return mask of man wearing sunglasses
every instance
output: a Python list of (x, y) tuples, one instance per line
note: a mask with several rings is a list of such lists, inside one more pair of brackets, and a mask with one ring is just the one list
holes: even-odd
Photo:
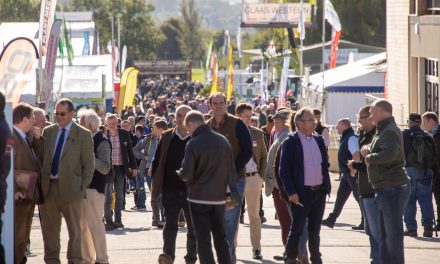
[(94, 153), (92, 137), (90, 131), (75, 123), (72, 120), (74, 113), (74, 107), (71, 99), (63, 98), (56, 103), (55, 110), (56, 124), (50, 126), (44, 129), (43, 136), (45, 138), (42, 177), (42, 189), (45, 202), (40, 208), (45, 255), (44, 259), (46, 263), (60, 263), (60, 238), (61, 218), (64, 217), (69, 233), (69, 245), (67, 251), (68, 263), (82, 263), (81, 244), (81, 231), (80, 227), (81, 211), (81, 204), (86, 195), (86, 190), (92, 179), (94, 171)]

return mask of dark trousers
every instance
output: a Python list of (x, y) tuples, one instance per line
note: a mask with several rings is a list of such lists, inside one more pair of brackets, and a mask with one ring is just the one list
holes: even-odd
[[(437, 227), (440, 227), (440, 187), (436, 186), (438, 187), (432, 189), (434, 189), (434, 196), (437, 208), (437, 214), (436, 219), (437, 223)], [(437, 230), (440, 231), (440, 229)]]
[(298, 247), (301, 235), (303, 231), (306, 220), (308, 218), (309, 247), (310, 259), (313, 264), (322, 264), (321, 254), (319, 249), (320, 245), (320, 237), (321, 223), (325, 209), (326, 195), (323, 189), (315, 190), (305, 189), (304, 194), (300, 197), (300, 201), (304, 207), (290, 203), (289, 204), (292, 217), (292, 221), (286, 247), (286, 257), (289, 259), (297, 259), (299, 251)]
[(288, 234), (289, 236), (289, 231), (291, 224), (291, 218), (289, 213), (289, 209), (285, 202), (281, 200), (278, 188), (274, 188), (272, 194), (276, 211), (281, 228), (281, 233), (282, 241), (283, 245), (286, 245)]
[(192, 203), (190, 201), (189, 205), (191, 214), (191, 218), (194, 226), (194, 231), (197, 242), (197, 248), (200, 264), (215, 264), (215, 262), (211, 242), (211, 231), (214, 244), (218, 258), (218, 263), (223, 264), (231, 264), (231, 258), (229, 252), (229, 248), (224, 225), (224, 219), (225, 205), (211, 205)]
[[(342, 175), (337, 193), (335, 204), (333, 211), (330, 215), (329, 214), (328, 220), (334, 223), (341, 213), (343, 208), (351, 193), (353, 192), (353, 196), (359, 205), (359, 196), (358, 189), (356, 181), (356, 177), (352, 177), (349, 173), (342, 173)], [(361, 222), (363, 223), (363, 216)]]
[(166, 223), (163, 232), (163, 238), (164, 242), (163, 251), (166, 254), (170, 256), (174, 259), (175, 257), (176, 239), (178, 231), (178, 223), (180, 210), (183, 209), (187, 222), (187, 241), (186, 245), (187, 249), (187, 254), (184, 260), (193, 261), (197, 260), (196, 241), (195, 236), (193, 230), (189, 208), (187, 200), (187, 193), (185, 189), (176, 189), (164, 186), (162, 197), (162, 201), (164, 209), (165, 219)]

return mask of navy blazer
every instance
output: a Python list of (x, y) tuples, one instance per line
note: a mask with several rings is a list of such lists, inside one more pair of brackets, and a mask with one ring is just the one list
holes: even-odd
[[(301, 197), (304, 191), (304, 177), (303, 150), (300, 137), (297, 132), (289, 134), (288, 138), (284, 141), (281, 147), (281, 153), (279, 173), (281, 180), (282, 180), (285, 192), (290, 196), (294, 194), (297, 194)], [(322, 169), (324, 190), (330, 195), (331, 187), (329, 173), (329, 163), (324, 139), (320, 135), (312, 134), (318, 144), (322, 157)]]

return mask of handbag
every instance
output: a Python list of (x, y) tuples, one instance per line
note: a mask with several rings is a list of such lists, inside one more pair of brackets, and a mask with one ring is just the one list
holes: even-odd
[(41, 182), (41, 176), (38, 172), (27, 170), (20, 170), (16, 169), (14, 172), (16, 188), (17, 191), (21, 192), (24, 196), (23, 200), (31, 202), (35, 204), (40, 205), (44, 203), (44, 198), (42, 193)]

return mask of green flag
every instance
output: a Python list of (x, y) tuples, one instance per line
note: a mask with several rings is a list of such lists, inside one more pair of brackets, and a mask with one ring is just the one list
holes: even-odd
[[(63, 22), (64, 30), (64, 40), (67, 51), (67, 55), (69, 66), (72, 66), (72, 63), (74, 56), (73, 48), (72, 48), (70, 36), (69, 32), (67, 28), (65, 17), (64, 18)], [(65, 54), (63, 53), (62, 53), (63, 55)]]

